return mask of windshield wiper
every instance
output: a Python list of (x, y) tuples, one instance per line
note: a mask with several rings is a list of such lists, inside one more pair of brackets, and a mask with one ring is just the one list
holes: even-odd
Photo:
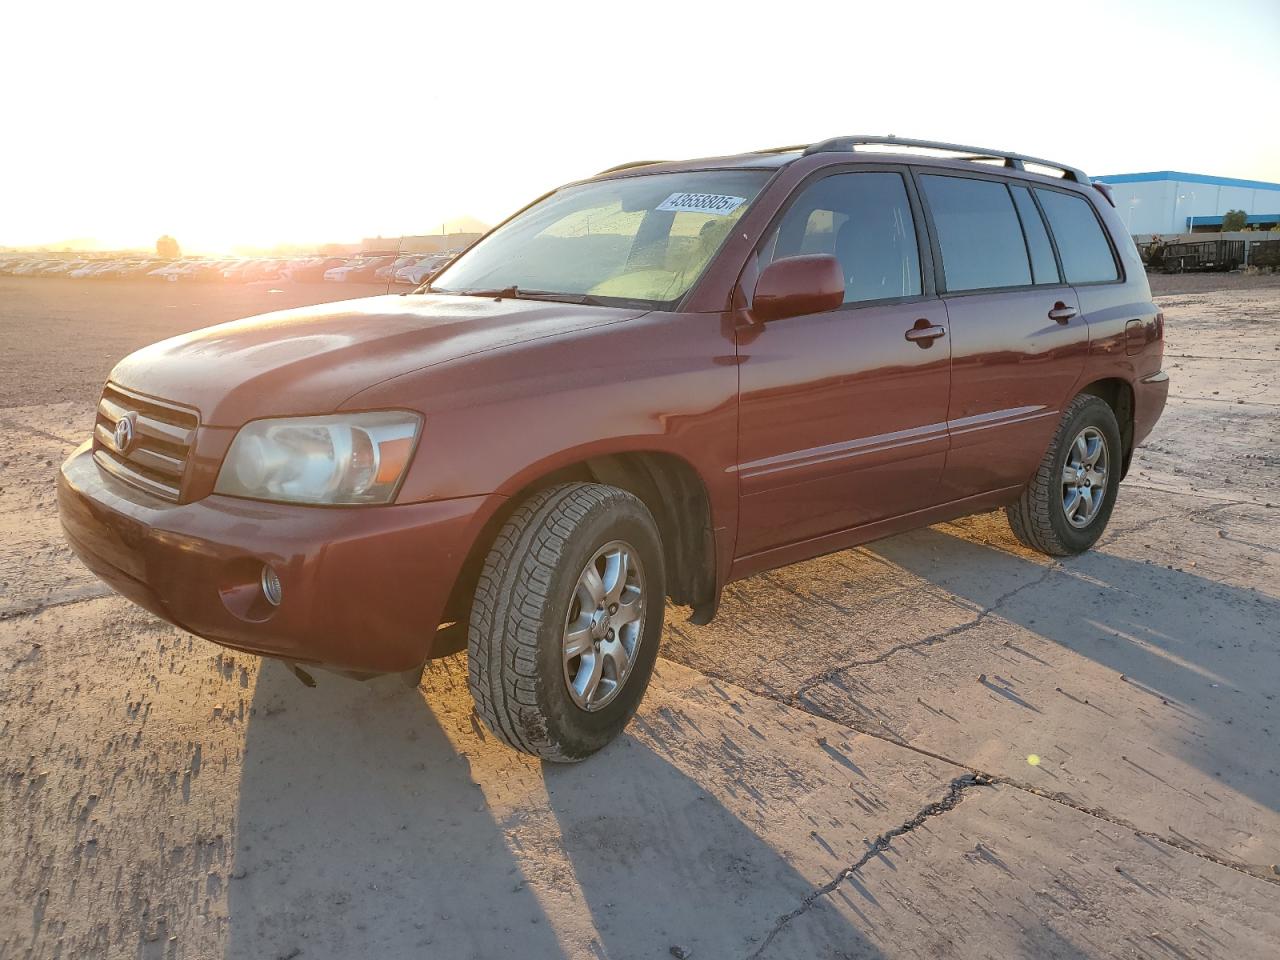
[(412, 291), (416, 293), (431, 293), (490, 298), (500, 300), (505, 298), (569, 303), (582, 305), (603, 306), (609, 305), (604, 299), (587, 294), (563, 293), (552, 291), (522, 289), (515, 285), (499, 289), (484, 289), (436, 290), (428, 282)]
[(606, 305), (603, 299), (587, 294), (562, 293), (549, 291), (535, 291), (519, 290), (517, 296), (521, 299), (526, 299), (599, 306)]
[(478, 297), (499, 299), (508, 298), (519, 298), (520, 292), (517, 286), (511, 284), (511, 286), (499, 289), (465, 289), (457, 292), (461, 295)]
[(501, 291), (486, 291), (479, 293), (472, 291), (466, 291), (467, 295), (481, 296), (508, 297), (513, 299), (534, 300), (599, 306), (608, 305), (604, 299), (588, 294), (566, 293), (541, 290), (526, 290), (513, 286)]

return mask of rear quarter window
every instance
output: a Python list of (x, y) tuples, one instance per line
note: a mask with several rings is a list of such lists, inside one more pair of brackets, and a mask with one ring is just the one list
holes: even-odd
[(1066, 281), (1070, 283), (1089, 283), (1114, 281), (1120, 276), (1111, 247), (1089, 202), (1081, 197), (1052, 190), (1037, 189), (1036, 193), (1048, 221), (1057, 245)]

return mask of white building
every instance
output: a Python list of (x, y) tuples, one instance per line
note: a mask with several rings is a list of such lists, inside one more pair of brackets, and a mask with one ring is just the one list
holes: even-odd
[(1131, 234), (1178, 234), (1202, 230), (1220, 230), (1224, 214), (1230, 210), (1244, 210), (1248, 216), (1248, 223), (1260, 230), (1280, 223), (1280, 183), (1237, 179), (1171, 171), (1101, 176), (1092, 179), (1111, 185), (1117, 208)]

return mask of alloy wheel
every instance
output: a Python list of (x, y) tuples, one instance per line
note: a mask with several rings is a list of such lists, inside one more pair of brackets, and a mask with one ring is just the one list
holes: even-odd
[(645, 592), (644, 572), (636, 549), (624, 541), (616, 540), (602, 546), (585, 566), (576, 583), (563, 634), (562, 651), (565, 682), (575, 704), (586, 711), (600, 710), (613, 701), (627, 680), (643, 635)]
[(1097, 515), (1104, 501), (1108, 479), (1109, 453), (1105, 436), (1097, 427), (1087, 426), (1077, 435), (1069, 448), (1062, 474), (1062, 508), (1067, 520), (1073, 528), (1082, 529), (1088, 526)]

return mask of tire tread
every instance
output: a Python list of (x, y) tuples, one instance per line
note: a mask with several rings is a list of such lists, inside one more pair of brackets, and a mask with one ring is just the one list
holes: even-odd
[(518, 506), (497, 535), (479, 575), (468, 627), (468, 665), (469, 683), (478, 715), (495, 735), (514, 748), (548, 760), (571, 760), (550, 732), (539, 708), (538, 646), (553, 577), (576, 527), (593, 509), (608, 509), (612, 500), (639, 501), (626, 491), (596, 483), (577, 482), (556, 485), (537, 492)]
[(1016, 538), (1026, 546), (1051, 556), (1068, 556), (1078, 552), (1063, 541), (1051, 522), (1052, 511), (1060, 508), (1057, 499), (1060, 495), (1061, 478), (1055, 475), (1055, 465), (1062, 444), (1071, 440), (1066, 435), (1079, 413), (1093, 405), (1098, 405), (1105, 409), (1108, 416), (1114, 416), (1104, 400), (1091, 394), (1079, 394), (1064, 408), (1054, 435), (1035, 473), (1016, 502), (1005, 507), (1006, 517)]

